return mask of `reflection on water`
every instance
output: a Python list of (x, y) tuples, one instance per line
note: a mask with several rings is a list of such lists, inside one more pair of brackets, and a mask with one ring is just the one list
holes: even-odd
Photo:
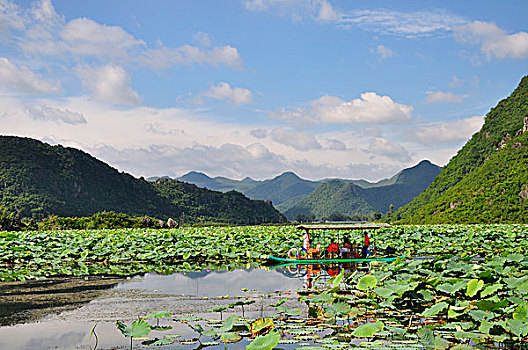
[(290, 278), (296, 275), (281, 273), (281, 271), (270, 271), (262, 269), (256, 269), (246, 270), (240, 269), (233, 271), (207, 271), (200, 272), (178, 273), (166, 276), (150, 273), (143, 276), (138, 276), (117, 285), (116, 289), (129, 289), (155, 291), (162, 293), (202, 297), (212, 297), (224, 295), (240, 295), (242, 288), (248, 288), (255, 289), (263, 293), (270, 293), (278, 290), (283, 291), (293, 291), (301, 287), (298, 280)]
[[(205, 314), (207, 310), (217, 305), (229, 304), (237, 300), (232, 297), (240, 295), (255, 295), (242, 292), (242, 288), (255, 289), (263, 294), (279, 291), (294, 291), (302, 287), (302, 281), (286, 270), (241, 269), (233, 271), (209, 271), (160, 275), (150, 273), (124, 280), (106, 280), (99, 278), (100, 284), (92, 282), (90, 288), (83, 279), (63, 279), (54, 282), (50, 280), (40, 281), (8, 283), (0, 283), (0, 307), (8, 319), (13, 319), (13, 315), (18, 315), (16, 325), (0, 327), (0, 350), (69, 349), (88, 349), (95, 344), (94, 338), (90, 339), (89, 334), (95, 323), (99, 322), (96, 329), (99, 340), (98, 349), (108, 349), (118, 347), (125, 347), (128, 342), (114, 326), (115, 320), (131, 321), (139, 315), (145, 315), (150, 312), (164, 310), (173, 312), (175, 316), (189, 313), (202, 314), (206, 317), (219, 317), (215, 314)], [(272, 301), (257, 298), (257, 303), (246, 307), (246, 313), (258, 318), (261, 312), (275, 312), (274, 308), (265, 309)], [(193, 337), (193, 332), (183, 324), (173, 331), (184, 336)], [(17, 298), (26, 295), (24, 311), (18, 310)], [(44, 307), (35, 313), (35, 299), (41, 300)], [(245, 348), (244, 343), (229, 347), (234, 349)], [(231, 299), (219, 299), (213, 297), (230, 295)], [(32, 312), (34, 316), (24, 318)], [(6, 295), (10, 301), (6, 302)]]

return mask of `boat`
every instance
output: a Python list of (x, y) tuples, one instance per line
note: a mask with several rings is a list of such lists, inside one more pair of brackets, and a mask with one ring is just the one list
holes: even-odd
[[(365, 237), (365, 241), (370, 243), (370, 239), (367, 232), (368, 231), (392, 227), (387, 224), (382, 223), (378, 224), (318, 224), (300, 225), (295, 228), (305, 232), (303, 235), (303, 246), (299, 248), (292, 247), (288, 253), (288, 257), (279, 257), (271, 255), (266, 255), (263, 258), (271, 263), (294, 264), (317, 264), (348, 263), (360, 263), (377, 261), (386, 262), (391, 262), (404, 257), (403, 255), (397, 255), (385, 257), (376, 256), (376, 251), (374, 245), (365, 243), (365, 247), (362, 252), (362, 256), (357, 253), (355, 242), (351, 247), (349, 239), (345, 237), (342, 244), (341, 241), (342, 236), (347, 236), (341, 231), (356, 231), (360, 230), (364, 231)], [(319, 232), (317, 236), (317, 243), (315, 248), (310, 248), (311, 232)], [(338, 233), (332, 238), (327, 238), (325, 232), (329, 230), (337, 230)], [(348, 244), (347, 251), (343, 248)], [(343, 247), (340, 250), (340, 243)]]
[(265, 256), (265, 258), (271, 261), (274, 261), (278, 263), (303, 264), (310, 264), (333, 263), (346, 263), (369, 262), (375, 261), (390, 262), (394, 261), (398, 258), (404, 258), (404, 255), (389, 257), (379, 257), (359, 258), (343, 259), (339, 258), (335, 259), (297, 259), (283, 258), (277, 257), (270, 255)]

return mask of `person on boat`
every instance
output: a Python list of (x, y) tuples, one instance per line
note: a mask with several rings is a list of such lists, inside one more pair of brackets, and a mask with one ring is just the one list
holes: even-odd
[(370, 245), (370, 239), (367, 231), (364, 231), (364, 244), (362, 250), (361, 256), (362, 258), (366, 258), (367, 256), (367, 252), (368, 248)]
[(349, 259), (350, 257), (351, 250), (352, 246), (350, 241), (348, 237), (345, 237), (343, 241), (343, 244), (341, 248), (340, 247), (340, 252), (341, 258), (345, 259)]
[(310, 243), (311, 235), (307, 229), (305, 233), (303, 236), (303, 247), (307, 252), (310, 248)]

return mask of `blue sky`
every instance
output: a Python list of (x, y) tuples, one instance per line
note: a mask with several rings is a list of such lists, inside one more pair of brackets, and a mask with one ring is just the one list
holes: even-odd
[(378, 180), (425, 159), (443, 166), (481, 126), (486, 113), (515, 88), (528, 69), (528, 36), (525, 17), (528, 7), (527, 1), (380, 1), (280, 0), (186, 1), (22, 1), (0, 0), (0, 134), (32, 137), (49, 143), (80, 148), (117, 168), (137, 176), (167, 175), (177, 177), (193, 169), (213, 176), (269, 178), (290, 170), (309, 180), (333, 177)]

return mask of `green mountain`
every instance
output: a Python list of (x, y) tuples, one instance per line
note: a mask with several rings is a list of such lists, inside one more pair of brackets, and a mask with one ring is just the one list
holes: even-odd
[(194, 184), (198, 186), (214, 190), (225, 192), (234, 190), (242, 193), (252, 199), (270, 200), (276, 208), (282, 211), (287, 209), (299, 201), (316, 188), (321, 182), (302, 179), (292, 172), (286, 172), (272, 179), (257, 181), (248, 177), (242, 180), (234, 180), (223, 177), (218, 177), (212, 178), (202, 173), (193, 171), (181, 176), (178, 180)]
[(391, 203), (394, 210), (408, 203), (421, 192), (429, 186), (433, 180), (440, 172), (441, 168), (425, 160), (415, 166), (401, 171), (390, 179), (384, 180), (365, 188), (359, 186), (352, 181), (342, 180), (332, 180), (322, 184), (293, 207), (285, 211), (285, 216), (292, 221), (299, 215), (312, 216), (319, 218), (339, 215), (352, 217), (357, 214), (367, 215), (376, 212), (384, 213), (390, 210)]
[(434, 223), (527, 222), (528, 214), (528, 92), (528, 76), (525, 76), (512, 94), (507, 98), (500, 101), (486, 116), (484, 125), (449, 162), (427, 190), (423, 192), (412, 201), (387, 219), (392, 220), (401, 220), (407, 223)]
[(277, 222), (281, 220), (281, 214), (270, 205), (262, 201), (252, 201), (238, 193), (224, 193), (203, 189), (196, 186), (162, 178), (152, 182), (137, 178), (115, 169), (84, 152), (76, 149), (49, 145), (33, 139), (7, 136), (0, 136), (0, 205), (23, 217), (42, 218), (51, 214), (62, 216), (89, 216), (97, 212), (108, 211), (120, 212), (136, 216), (146, 215), (165, 219), (169, 217), (179, 218), (183, 215), (187, 217), (187, 222), (200, 220), (238, 223), (257, 222)]

